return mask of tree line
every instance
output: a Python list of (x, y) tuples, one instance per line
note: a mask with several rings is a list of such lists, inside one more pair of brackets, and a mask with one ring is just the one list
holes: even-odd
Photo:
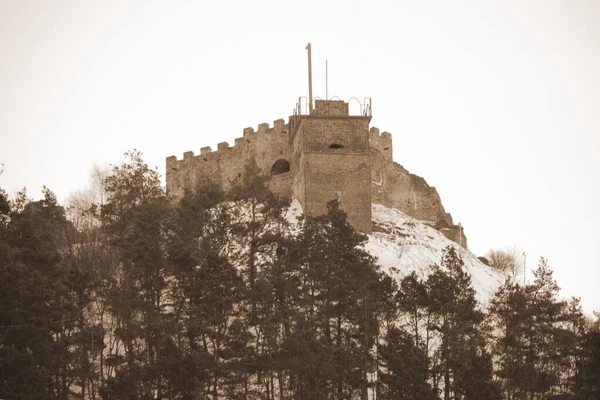
[(438, 264), (431, 266), (423, 278), (413, 272), (398, 281), (385, 274), (362, 246), (368, 238), (350, 227), (338, 202), (329, 202), (326, 216), (302, 218), (292, 225), (287, 214), (289, 201), (272, 193), (253, 162), (227, 192), (207, 181), (175, 204), (166, 197), (157, 172), (147, 167), (138, 151), (130, 151), (125, 162), (103, 178), (101, 202), (74, 201), (70, 207), (61, 206), (51, 191), (44, 187), (42, 200), (30, 200), (23, 190), (11, 201), (0, 189), (0, 399), (104, 399), (109, 400), (191, 399), (503, 399), (542, 400), (554, 395), (586, 400), (600, 398), (600, 331), (598, 323), (585, 318), (577, 299), (563, 301), (546, 260), (541, 259), (531, 283), (522, 286), (509, 279), (486, 307), (477, 302), (473, 285), (457, 250), (448, 246)]

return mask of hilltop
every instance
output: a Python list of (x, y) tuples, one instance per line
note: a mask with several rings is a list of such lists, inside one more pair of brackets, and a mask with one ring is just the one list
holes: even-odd
[[(493, 269), (479, 260), (475, 255), (452, 240), (448, 239), (443, 233), (433, 227), (431, 222), (416, 219), (398, 210), (378, 204), (372, 204), (373, 233), (369, 234), (365, 248), (377, 261), (384, 271), (399, 281), (400, 279), (414, 271), (423, 279), (427, 276), (429, 267), (440, 262), (444, 249), (448, 246), (454, 247), (464, 261), (464, 267), (471, 277), (475, 289), (477, 293), (477, 299), (482, 305), (486, 305), (506, 279), (506, 275)], [(294, 200), (291, 205), (286, 218), (292, 225), (302, 212), (299, 202)]]

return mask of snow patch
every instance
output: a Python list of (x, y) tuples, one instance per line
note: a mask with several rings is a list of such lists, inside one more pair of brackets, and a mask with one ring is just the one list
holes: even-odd
[(506, 275), (495, 271), (483, 263), (469, 251), (463, 248), (423, 221), (417, 220), (397, 210), (377, 204), (372, 204), (373, 233), (368, 236), (368, 241), (365, 245), (365, 249), (377, 259), (383, 270), (393, 277), (399, 280), (406, 275), (414, 271), (422, 278), (426, 277), (429, 266), (440, 262), (444, 248), (448, 246), (453, 246), (463, 259), (466, 271), (471, 275), (473, 286), (477, 293), (477, 298), (482, 305), (486, 305), (506, 279)]
[[(430, 226), (430, 222), (418, 220), (399, 211), (379, 204), (372, 204), (373, 233), (368, 235), (368, 241), (363, 248), (376, 258), (383, 271), (399, 281), (405, 276), (414, 271), (422, 278), (426, 278), (431, 265), (440, 263), (443, 251), (448, 246), (453, 246), (463, 259), (465, 269), (471, 276), (473, 286), (476, 291), (478, 301), (485, 307), (508, 276), (494, 270), (480, 261), (475, 255), (444, 236), (441, 232)], [(293, 200), (285, 215), (293, 233), (298, 231), (297, 219), (302, 213), (302, 208), (297, 199)]]

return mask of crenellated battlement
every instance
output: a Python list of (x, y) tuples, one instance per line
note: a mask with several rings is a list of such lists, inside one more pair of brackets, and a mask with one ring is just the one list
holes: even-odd
[[(249, 159), (254, 158), (261, 169), (270, 174), (273, 163), (280, 159), (290, 162), (292, 157), (288, 142), (288, 126), (283, 119), (276, 119), (273, 124), (265, 123), (258, 124), (256, 131), (252, 126), (242, 129), (242, 136), (235, 139), (233, 147), (227, 142), (218, 142), (216, 150), (208, 146), (201, 148), (197, 155), (192, 151), (186, 151), (180, 159), (175, 156), (168, 157), (166, 161), (167, 172), (166, 174), (167, 192), (174, 197), (181, 197), (186, 190), (193, 190), (200, 182), (213, 181), (221, 185), (225, 188), (243, 174), (245, 164)], [(278, 179), (280, 186), (273, 190), (291, 195), (291, 173), (284, 178)], [(288, 178), (290, 182), (286, 182)]]
[(386, 131), (380, 133), (379, 129), (375, 127), (371, 127), (369, 131), (369, 144), (371, 149), (378, 152), (382, 153), (386, 159), (392, 159), (392, 137), (390, 133)]
[(381, 133), (379, 129), (375, 127), (371, 127), (369, 131), (369, 136), (372, 143), (380, 144), (385, 145), (390, 144), (392, 141), (392, 136), (390, 132), (385, 131)]
[(226, 153), (238, 150), (243, 147), (246, 147), (252, 140), (256, 139), (258, 135), (278, 135), (287, 134), (288, 130), (288, 126), (284, 119), (278, 119), (273, 122), (272, 128), (269, 123), (263, 123), (259, 124), (256, 131), (253, 127), (244, 128), (242, 132), (242, 137), (234, 139), (234, 146), (230, 146), (228, 142), (221, 142), (217, 144), (217, 150), (214, 152), (210, 146), (201, 147), (199, 155), (195, 156), (193, 151), (188, 151), (184, 153), (182, 159), (178, 159), (177, 156), (171, 156), (166, 159), (168, 165), (172, 165), (177, 162), (182, 162), (191, 160), (200, 157), (218, 157)]

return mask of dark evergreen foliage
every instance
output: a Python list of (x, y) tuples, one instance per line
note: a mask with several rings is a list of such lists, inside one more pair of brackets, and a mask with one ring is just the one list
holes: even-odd
[(448, 246), (441, 260), (422, 275), (410, 273), (398, 282), (383, 272), (364, 248), (367, 237), (352, 229), (338, 201), (329, 202), (326, 216), (301, 218), (295, 230), (290, 229), (285, 213), (290, 202), (273, 194), (252, 159), (228, 192), (206, 181), (174, 205), (161, 188), (158, 174), (144, 163), (140, 153), (132, 150), (104, 181), (105, 202), (68, 212), (86, 218), (86, 224), (72, 224), (50, 190), (44, 189), (42, 201), (31, 201), (23, 189), (11, 202), (0, 189), (0, 399), (182, 399), (366, 399), (375, 396), (379, 399), (541, 400), (550, 398), (599, 399), (600, 341), (598, 326), (587, 324), (577, 299), (561, 301), (548, 264), (542, 259), (531, 284), (522, 286), (507, 280), (486, 310), (477, 303), (474, 288), (457, 249)]
[(543, 257), (534, 273), (535, 279), (530, 285), (522, 286), (508, 281), (502, 286), (492, 302), (490, 309), (490, 319), (495, 330), (494, 347), (494, 354), (497, 360), (496, 373), (503, 388), (504, 396), (516, 399), (541, 399), (557, 393), (568, 393), (573, 391), (573, 384), (572, 380), (579, 357), (578, 338), (584, 333), (582, 312), (576, 301), (569, 303), (558, 299), (558, 287), (552, 276), (552, 272)]
[(578, 360), (577, 365), (577, 371), (574, 380), (574, 390), (577, 400), (595, 400), (600, 399), (600, 327), (597, 322), (593, 327), (580, 338), (581, 348), (581, 356)]
[(380, 373), (381, 387), (378, 393), (378, 398), (383, 399), (409, 400), (414, 399), (420, 399), (425, 400), (438, 398), (428, 381), (428, 358), (426, 352), (415, 344), (415, 339), (408, 333), (392, 326), (387, 332), (385, 344), (381, 346), (380, 355), (382, 363)]

